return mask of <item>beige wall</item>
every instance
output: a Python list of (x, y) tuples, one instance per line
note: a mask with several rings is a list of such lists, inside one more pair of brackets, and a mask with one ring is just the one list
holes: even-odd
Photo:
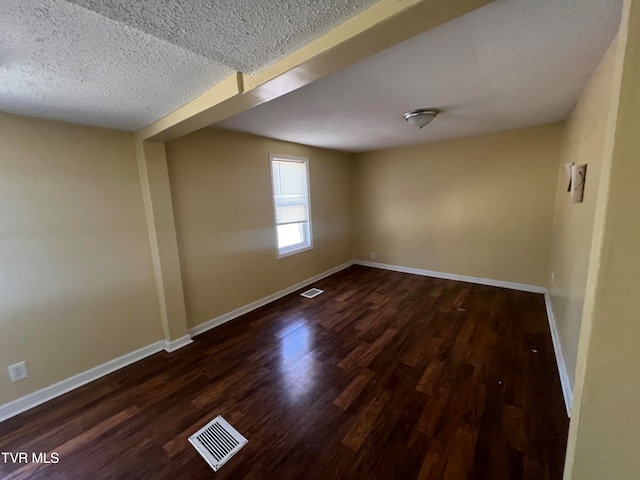
[(640, 213), (640, 137), (638, 133), (640, 116), (640, 2), (626, 0), (615, 60), (613, 89), (612, 120), (608, 125), (596, 209), (593, 242), (588, 275), (576, 373), (574, 410), (571, 421), (564, 478), (568, 480), (637, 479), (640, 475), (640, 401), (640, 350), (637, 343), (640, 338)]
[[(166, 144), (167, 153), (188, 320), (191, 327), (262, 298), (352, 259), (351, 204), (352, 158), (346, 154), (221, 130), (204, 129)], [(309, 157), (310, 190), (313, 240), (313, 250), (278, 259), (268, 157), (269, 153)]]
[[(551, 301), (562, 351), (570, 382), (574, 383), (577, 352), (588, 268), (596, 200), (608, 118), (606, 114), (613, 97), (612, 92), (615, 52), (615, 43), (607, 52), (567, 122), (560, 161), (557, 167), (558, 176), (552, 245), (550, 291)], [(583, 203), (574, 204), (567, 190), (568, 180), (563, 167), (566, 162), (588, 163)]]
[[(0, 114), (0, 266), (0, 404), (7, 402), (159, 340), (161, 331), (138, 173), (131, 134), (5, 114)], [(27, 361), (29, 378), (15, 383), (9, 382), (5, 366), (23, 360)]]
[(456, 274), (537, 285), (546, 285), (553, 213), (553, 208), (562, 125), (554, 124), (545, 126), (416, 146), (383, 150), (357, 155), (355, 218), (355, 254), (357, 259), (370, 260), (370, 252), (375, 252), (377, 262)]

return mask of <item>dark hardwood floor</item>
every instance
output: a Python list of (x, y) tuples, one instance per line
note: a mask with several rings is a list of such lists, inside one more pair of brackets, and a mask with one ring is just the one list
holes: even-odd
[[(1, 479), (303, 479), (431, 479), (552, 480), (561, 479), (568, 425), (542, 295), (354, 266), (314, 284), (326, 292), (312, 300), (293, 294), (195, 338), (194, 343), (172, 354), (159, 353), (0, 424), (0, 452), (57, 452), (60, 463), (47, 465), (3, 463), (0, 457)], [(220, 413), (250, 442), (215, 474), (188, 442), (186, 438)]]

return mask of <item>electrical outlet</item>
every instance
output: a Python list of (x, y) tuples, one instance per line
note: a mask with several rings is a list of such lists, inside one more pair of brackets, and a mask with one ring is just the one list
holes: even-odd
[(26, 362), (23, 361), (9, 366), (8, 369), (11, 382), (15, 382), (23, 379), (28, 376)]
[(371, 252), (370, 254), (370, 258), (371, 260), (375, 260), (376, 256), (375, 252)]

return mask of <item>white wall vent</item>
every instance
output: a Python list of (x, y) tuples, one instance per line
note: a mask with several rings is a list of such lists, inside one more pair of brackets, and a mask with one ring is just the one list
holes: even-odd
[(321, 290), (316, 288), (312, 288), (302, 293), (301, 296), (308, 298), (313, 298), (323, 293), (323, 290)]
[(244, 437), (227, 422), (226, 422), (222, 416), (218, 416), (190, 437), (189, 441), (212, 468), (215, 472), (223, 465), (249, 441)]

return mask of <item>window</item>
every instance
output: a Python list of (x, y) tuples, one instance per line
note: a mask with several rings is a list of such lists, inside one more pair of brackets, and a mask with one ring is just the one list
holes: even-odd
[(311, 225), (309, 202), (308, 173), (308, 160), (303, 158), (270, 155), (275, 215), (278, 244), (278, 256), (280, 257), (311, 248), (312, 244)]

